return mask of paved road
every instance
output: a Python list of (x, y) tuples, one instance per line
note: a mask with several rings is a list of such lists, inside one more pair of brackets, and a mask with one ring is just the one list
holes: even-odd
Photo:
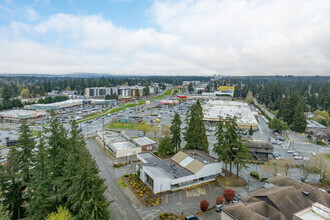
[(137, 211), (131, 206), (131, 202), (126, 197), (119, 188), (116, 183), (117, 182), (116, 173), (115, 169), (113, 167), (113, 163), (107, 155), (103, 151), (95, 140), (86, 140), (87, 147), (90, 152), (96, 160), (96, 162), (100, 170), (100, 176), (106, 180), (105, 183), (108, 187), (104, 195), (110, 200), (116, 200), (110, 205), (111, 215), (112, 219), (128, 220), (135, 219), (141, 219)]

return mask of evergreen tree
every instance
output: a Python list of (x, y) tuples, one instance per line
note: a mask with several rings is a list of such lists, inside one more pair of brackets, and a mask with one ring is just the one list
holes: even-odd
[(281, 133), (282, 132), (286, 130), (287, 128), (288, 130), (288, 128), (287, 124), (276, 117), (274, 117), (268, 124), (269, 128)]
[(306, 119), (302, 105), (298, 104), (295, 109), (295, 112), (293, 116), (291, 127), (292, 130), (301, 132), (305, 131), (306, 126), (307, 124)]
[(188, 116), (189, 119), (188, 126), (185, 136), (185, 139), (187, 143), (185, 147), (185, 149), (190, 149), (201, 150), (208, 153), (208, 141), (207, 139), (205, 126), (203, 122), (203, 112), (199, 100), (197, 100), (196, 104), (192, 108)]
[(18, 140), (17, 147), (22, 149), (18, 152), (17, 157), (17, 162), (16, 162), (22, 178), (22, 180), (25, 185), (29, 183), (31, 178), (30, 170), (34, 162), (34, 159), (33, 150), (35, 147), (35, 142), (32, 136), (33, 135), (28, 125), (26, 120), (22, 120), (21, 123), (20, 130), (20, 134)]
[(170, 137), (168, 136), (170, 135), (165, 135), (160, 141), (158, 148), (157, 154), (158, 152), (158, 154), (164, 156), (162, 155), (166, 155), (172, 153), (173, 153), (174, 147), (172, 144), (172, 141)]
[(29, 205), (27, 208), (29, 215), (32, 219), (42, 219), (52, 212), (56, 210), (56, 206), (53, 205), (53, 199), (56, 195), (53, 189), (53, 181), (51, 178), (51, 169), (50, 162), (49, 153), (48, 149), (45, 144), (44, 137), (40, 136), (39, 137), (38, 151), (35, 159), (36, 163), (32, 171), (33, 178), (31, 180), (29, 187), (29, 196), (30, 198)]
[(4, 205), (8, 207), (8, 208), (12, 213), (11, 219), (18, 219), (25, 216), (24, 208), (22, 206), (24, 202), (23, 195), (23, 188), (21, 178), (19, 174), (19, 169), (16, 164), (17, 164), (18, 150), (14, 147), (12, 147), (9, 152), (8, 156), (7, 163), (5, 166), (5, 171), (1, 181), (5, 181), (1, 183), (2, 187), (1, 187), (4, 193)]
[(172, 136), (172, 145), (175, 147), (176, 151), (177, 153), (179, 148), (180, 150), (181, 138), (181, 127), (182, 121), (181, 123), (180, 115), (177, 113), (176, 112), (172, 121), (171, 127), (170, 128)]
[(213, 147), (213, 151), (218, 157), (218, 162), (224, 162), (226, 166), (226, 170), (227, 169), (227, 165), (230, 161), (230, 151), (229, 144), (225, 138), (225, 124), (226, 120), (225, 120), (220, 117), (217, 125), (216, 134), (215, 132), (217, 142), (215, 143)]
[(64, 174), (64, 183), (67, 195), (67, 205), (76, 219), (109, 219), (109, 212), (108, 208), (109, 204), (103, 195), (106, 189), (104, 182), (106, 180), (99, 178), (99, 171), (95, 162), (87, 150), (85, 142), (80, 130), (75, 122), (72, 122), (71, 136), (69, 139), (69, 149), (70, 155), (65, 167)]
[(55, 196), (49, 198), (53, 204), (52, 207), (56, 208), (65, 202), (65, 194), (59, 193), (59, 190), (62, 186), (62, 179), (64, 172), (65, 165), (68, 159), (69, 146), (67, 136), (67, 132), (64, 127), (59, 121), (53, 111), (51, 114), (50, 127), (45, 130), (50, 133), (47, 138), (47, 142), (49, 146), (49, 152), (51, 176), (52, 181), (53, 185), (52, 189)]
[(249, 136), (252, 136), (253, 134), (253, 130), (251, 125), (249, 131)]
[(218, 156), (218, 161), (223, 161), (226, 165), (226, 170), (228, 162), (230, 166), (230, 175), (232, 172), (232, 162), (237, 166), (237, 178), (238, 176), (239, 168), (245, 165), (245, 160), (249, 158), (250, 156), (248, 148), (242, 144), (242, 138), (240, 134), (236, 131), (237, 125), (235, 116), (234, 118), (227, 117), (226, 119), (219, 118), (219, 123), (218, 121), (216, 136), (217, 141), (214, 146), (213, 150)]
[(11, 218), (11, 214), (9, 210), (8, 211), (8, 207), (3, 204), (2, 199), (3, 199), (1, 189), (0, 187), (0, 200), (1, 198), (0, 205), (0, 219), (3, 220), (10, 220)]
[(191, 83), (188, 84), (188, 89), (189, 93), (192, 93), (194, 91), (193, 84)]

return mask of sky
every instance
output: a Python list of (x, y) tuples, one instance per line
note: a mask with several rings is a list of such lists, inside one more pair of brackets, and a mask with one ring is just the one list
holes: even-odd
[(120, 75), (211, 75), (215, 74), (232, 75), (330, 75), (330, 0), (204, 0), (200, 1), (188, 0), (135, 0), (0, 0), (0, 73), (64, 74), (73, 73), (104, 73)]

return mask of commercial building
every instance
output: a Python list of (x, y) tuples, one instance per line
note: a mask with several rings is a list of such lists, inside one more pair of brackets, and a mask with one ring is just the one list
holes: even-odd
[(147, 137), (142, 137), (138, 138), (132, 139), (132, 142), (136, 144), (139, 147), (141, 147), (142, 151), (152, 151), (156, 145), (156, 142)]
[(252, 159), (260, 161), (268, 161), (268, 160), (273, 158), (273, 150), (274, 148), (272, 144), (266, 141), (260, 140), (255, 140), (248, 142), (244, 142), (243, 144), (250, 148), (249, 149), (251, 156)]
[(232, 96), (233, 98), (235, 87), (229, 86), (221, 86), (219, 87), (219, 91), (218, 95), (222, 96), (223, 95)]
[(161, 100), (160, 102), (161, 104), (170, 105), (175, 105), (179, 103), (179, 101), (177, 100)]
[(326, 193), (312, 186), (287, 177), (276, 177), (267, 181), (268, 183), (264, 185), (264, 189), (252, 193), (229, 205), (225, 205), (222, 209), (221, 215), (221, 219), (232, 220), (230, 219), (248, 220), (252, 219), (261, 220), (277, 219), (281, 220), (302, 219), (307, 219), (311, 220), (318, 219), (329, 219), (329, 212), (330, 196)]
[(29, 120), (41, 118), (47, 114), (43, 111), (34, 111), (30, 110), (16, 109), (17, 110), (12, 110), (4, 111), (0, 112), (0, 120), (3, 121), (13, 122), (14, 121), (19, 121), (23, 119)]
[(130, 138), (120, 132), (102, 131), (101, 131), (96, 134), (98, 134), (98, 138), (105, 146), (107, 148), (114, 154), (116, 158), (127, 157), (133, 156), (141, 152), (142, 148), (131, 142), (130, 143)]
[(79, 106), (83, 105), (84, 104), (84, 100), (80, 99), (76, 99), (78, 100), (68, 100), (60, 102), (53, 103), (47, 104), (34, 104), (27, 107), (31, 110), (42, 110), (46, 111), (53, 110), (58, 110), (64, 108)]
[(237, 118), (237, 123), (239, 128), (242, 129), (250, 129), (251, 126), (253, 130), (258, 130), (258, 122), (255, 117), (252, 111), (247, 103), (235, 101), (212, 100), (210, 100), (207, 104), (203, 106), (204, 119), (203, 120), (210, 123), (215, 123), (219, 121), (219, 117), (225, 118), (228, 116)]
[(153, 154), (148, 152), (138, 154), (137, 158), (142, 162), (138, 166), (140, 170), (140, 179), (148, 185), (153, 191), (155, 193), (171, 190), (175, 190), (179, 189), (214, 180), (221, 172), (222, 165), (214, 160), (216, 159), (203, 152), (199, 151), (188, 150), (179, 152), (170, 159), (166, 160), (162, 160)]
[(309, 207), (298, 212), (293, 214), (293, 220), (319, 220), (330, 219), (330, 209), (327, 207), (321, 204), (316, 202), (317, 203), (314, 203)]

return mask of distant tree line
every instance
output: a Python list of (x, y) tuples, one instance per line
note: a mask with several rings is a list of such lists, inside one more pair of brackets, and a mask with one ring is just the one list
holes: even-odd
[(28, 89), (28, 96), (33, 98), (45, 95), (53, 90), (63, 91), (64, 90), (76, 90), (79, 94), (83, 95), (85, 88), (94, 87), (109, 87), (125, 85), (130, 86), (138, 85), (145, 86), (150, 85), (153, 83), (159, 83), (160, 88), (165, 89), (165, 84), (182, 85), (183, 81), (193, 80), (206, 82), (210, 80), (210, 77), (196, 76), (176, 76), (172, 77), (168, 76), (127, 76), (123, 77), (107, 76), (91, 78), (76, 77), (46, 76), (0, 76), (0, 93), (7, 92), (11, 98), (18, 97), (23, 89)]

